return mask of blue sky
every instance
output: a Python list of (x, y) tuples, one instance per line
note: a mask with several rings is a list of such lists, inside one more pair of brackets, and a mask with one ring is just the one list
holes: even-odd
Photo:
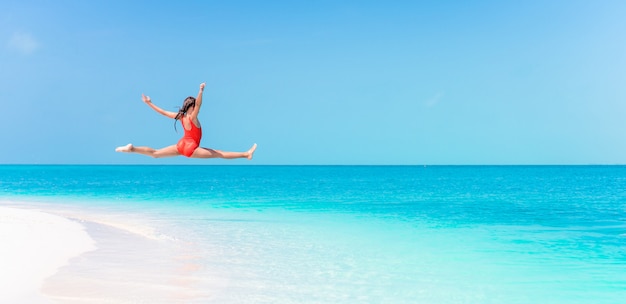
[[(2, 115), (0, 163), (101, 164), (410, 164), (626, 164), (626, 93), (626, 1), (158, 1), (61, 1), (0, 1), (0, 107)], [(114, 153), (114, 147), (129, 143), (159, 147), (175, 144), (183, 133), (175, 133), (173, 122), (157, 114), (140, 101), (142, 92), (151, 96), (155, 104), (173, 111), (187, 96), (196, 94), (199, 83), (206, 82), (205, 103), (200, 114), (204, 134), (202, 146), (233, 151), (245, 150), (255, 141), (259, 146), (254, 161), (234, 160), (153, 159), (145, 156)]]

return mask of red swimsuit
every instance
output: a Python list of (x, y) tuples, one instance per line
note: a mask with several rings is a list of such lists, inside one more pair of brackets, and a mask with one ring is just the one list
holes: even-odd
[(184, 132), (184, 136), (178, 141), (177, 145), (177, 149), (179, 153), (187, 157), (191, 157), (196, 148), (198, 148), (202, 137), (202, 132), (201, 128), (198, 128), (190, 119), (189, 122), (191, 127), (189, 130), (185, 129), (184, 123), (181, 118), (181, 123), (183, 126)]

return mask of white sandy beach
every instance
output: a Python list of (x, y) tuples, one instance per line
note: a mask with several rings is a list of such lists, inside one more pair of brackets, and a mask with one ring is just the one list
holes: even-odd
[[(198, 279), (194, 275), (198, 268), (196, 261), (198, 257), (187, 250), (179, 250), (178, 242), (162, 237), (155, 237), (146, 226), (134, 225), (127, 220), (120, 219), (115, 215), (85, 210), (71, 210), (58, 206), (54, 210), (44, 204), (10, 204), (0, 208), (0, 304), (41, 303), (187, 303), (205, 300), (208, 295), (197, 288)], [(205, 280), (212, 286), (220, 286), (219, 282)]]
[(75, 221), (40, 211), (6, 207), (0, 206), (0, 287), (0, 303), (50, 303), (48, 299), (42, 295), (40, 290), (45, 279), (57, 272), (59, 268), (67, 264), (70, 259), (88, 251), (95, 249), (95, 243), (87, 233), (82, 225)]

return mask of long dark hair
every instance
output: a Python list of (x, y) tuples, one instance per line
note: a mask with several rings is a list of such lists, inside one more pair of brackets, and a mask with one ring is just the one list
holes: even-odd
[(175, 117), (175, 129), (177, 132), (176, 127), (176, 121), (180, 119), (186, 114), (189, 109), (189, 108), (194, 107), (196, 102), (196, 98), (191, 96), (188, 96), (184, 101), (183, 105), (179, 110), (176, 116)]

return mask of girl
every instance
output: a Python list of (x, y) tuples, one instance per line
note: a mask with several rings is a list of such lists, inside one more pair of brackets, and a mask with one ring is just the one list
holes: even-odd
[(156, 150), (150, 147), (136, 147), (130, 144), (116, 148), (116, 152), (124, 152), (144, 154), (156, 158), (183, 155), (187, 157), (196, 158), (222, 158), (226, 159), (243, 158), (252, 159), (257, 145), (255, 143), (247, 152), (228, 152), (200, 147), (200, 143), (202, 135), (202, 131), (200, 123), (197, 117), (202, 103), (202, 94), (206, 84), (202, 82), (197, 98), (191, 96), (186, 98), (178, 113), (166, 111), (153, 104), (149, 96), (142, 95), (142, 100), (149, 106), (157, 112), (169, 118), (180, 120), (184, 130), (184, 135), (177, 144)]

